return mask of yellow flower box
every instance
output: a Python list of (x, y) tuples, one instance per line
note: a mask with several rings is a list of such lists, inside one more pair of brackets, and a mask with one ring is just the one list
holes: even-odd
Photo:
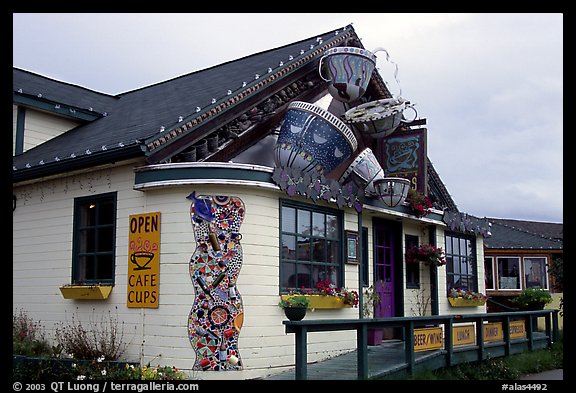
[(62, 295), (65, 299), (90, 300), (100, 300), (107, 299), (111, 292), (113, 287), (110, 285), (94, 285), (90, 286), (80, 285), (67, 285), (59, 288)]
[[(323, 309), (346, 308), (350, 308), (353, 307), (349, 304), (344, 303), (344, 298), (338, 296), (320, 295), (302, 295), (307, 297), (310, 301), (309, 309)], [(292, 295), (281, 295), (281, 299), (284, 300)]]
[(459, 298), (449, 297), (448, 296), (448, 300), (452, 307), (476, 307), (485, 305), (486, 301), (481, 299), (476, 300), (472, 300), (458, 297)]

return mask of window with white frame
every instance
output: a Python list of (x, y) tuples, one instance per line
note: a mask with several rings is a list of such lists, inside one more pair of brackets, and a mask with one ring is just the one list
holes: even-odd
[(486, 257), (484, 258), (485, 280), (485, 286), (486, 290), (491, 290), (495, 289), (494, 274), (494, 258), (492, 257)]
[(523, 260), (524, 276), (524, 280), (525, 288), (537, 288), (548, 289), (547, 264), (547, 257), (524, 257)]
[(520, 257), (497, 257), (498, 288), (498, 289), (503, 290), (516, 290), (521, 289), (520, 270)]

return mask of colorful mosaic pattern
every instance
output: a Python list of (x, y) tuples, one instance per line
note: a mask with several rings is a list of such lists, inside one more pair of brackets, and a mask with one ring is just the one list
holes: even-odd
[(240, 370), (242, 366), (238, 345), (238, 337), (243, 323), (244, 315), (242, 299), (236, 287), (236, 282), (242, 265), (243, 255), (240, 241), (242, 237), (239, 231), (245, 215), (244, 203), (238, 197), (197, 195), (193, 191), (187, 198), (191, 200), (190, 215), (197, 247), (190, 260), (189, 270), (196, 296), (188, 320), (188, 331), (191, 344), (196, 353), (196, 360), (192, 369), (215, 371)]

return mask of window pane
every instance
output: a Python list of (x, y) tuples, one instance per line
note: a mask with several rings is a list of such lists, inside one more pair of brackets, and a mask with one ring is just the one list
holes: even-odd
[(311, 233), (311, 215), (310, 211), (304, 210), (298, 210), (298, 228), (297, 232), (300, 234), (306, 235), (310, 235)]
[(297, 284), (296, 267), (295, 263), (282, 262), (282, 277), (281, 286), (284, 288), (298, 288)]
[(453, 253), (452, 242), (452, 238), (453, 237), (447, 236), (445, 242), (446, 250), (446, 254), (451, 254)]
[(327, 262), (332, 264), (339, 265), (340, 261), (339, 254), (339, 247), (340, 242), (333, 240), (328, 240), (326, 241), (327, 245)]
[(298, 237), (297, 252), (297, 259), (303, 261), (310, 261), (311, 259), (310, 246), (310, 238), (306, 237)]
[(519, 258), (505, 258), (497, 257), (498, 274), (499, 278), (498, 283), (500, 289), (520, 289), (519, 262)]
[(98, 228), (98, 246), (97, 251), (101, 252), (112, 251), (113, 246), (114, 242), (113, 233), (113, 228), (111, 227)]
[(98, 220), (97, 224), (100, 225), (113, 224), (114, 214), (114, 204), (112, 200), (107, 201), (102, 201), (98, 203)]
[(484, 257), (485, 278), (485, 285), (486, 289), (494, 289), (493, 278), (493, 258), (490, 258), (486, 257), (485, 259)]
[(460, 257), (456, 257), (458, 256), (454, 257), (453, 258), (453, 272), (456, 274), (460, 274), (461, 272), (460, 266), (461, 267), (460, 261)]
[(84, 256), (80, 257), (79, 256), (78, 271), (77, 275), (79, 281), (93, 280), (95, 279), (94, 266), (95, 265), (94, 261), (95, 257), (91, 255)]
[(314, 212), (312, 216), (313, 224), (313, 236), (325, 237), (325, 221), (324, 223), (325, 215), (321, 213)]
[(313, 242), (313, 261), (320, 262), (326, 262), (326, 240), (322, 239), (314, 239)]
[(447, 273), (454, 273), (454, 268), (453, 257), (451, 256), (447, 256), (446, 259), (447, 263), (446, 264)]
[(79, 210), (79, 223), (81, 227), (93, 226), (96, 225), (96, 205), (93, 203), (81, 203)]
[(296, 216), (295, 209), (290, 207), (282, 207), (282, 231), (285, 232), (295, 233), (296, 231)]
[(111, 278), (113, 274), (113, 262), (112, 257), (109, 253), (105, 255), (101, 255), (97, 256), (97, 262), (95, 265), (95, 279), (100, 280), (106, 280)]
[(335, 239), (339, 238), (340, 234), (339, 222), (337, 216), (333, 215), (326, 215), (326, 237), (330, 238)]
[(296, 237), (292, 235), (282, 235), (282, 258), (283, 260), (287, 259), (294, 260), (296, 259)]
[(79, 239), (80, 243), (78, 249), (78, 253), (87, 253), (95, 251), (95, 229), (85, 229), (79, 231)]
[(466, 239), (460, 238), (459, 241), (459, 254), (462, 255), (467, 255), (467, 244)]
[(527, 288), (537, 288), (548, 289), (546, 277), (546, 258), (524, 258), (524, 265), (525, 283)]

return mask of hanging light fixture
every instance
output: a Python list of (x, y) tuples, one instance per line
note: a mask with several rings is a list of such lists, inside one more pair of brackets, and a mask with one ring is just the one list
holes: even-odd
[(407, 179), (396, 177), (388, 177), (386, 178), (379, 179), (374, 182), (375, 189), (381, 200), (389, 207), (395, 207), (402, 203), (406, 199), (410, 185), (410, 181)]

